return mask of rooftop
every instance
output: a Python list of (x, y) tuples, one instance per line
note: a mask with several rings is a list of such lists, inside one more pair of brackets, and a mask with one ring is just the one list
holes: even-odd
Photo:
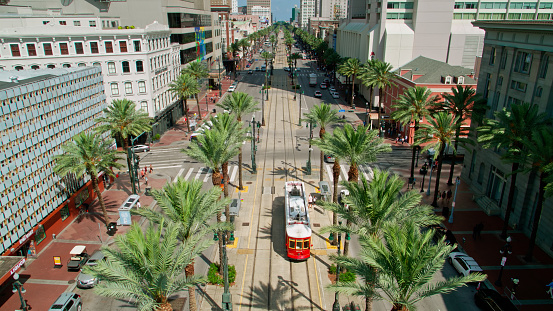
[(18, 71), (12, 70), (0, 71), (0, 90), (2, 90), (43, 80), (44, 80), (78, 71), (85, 69), (90, 69), (90, 67), (78, 67), (74, 68), (62, 68), (48, 69), (28, 70), (24, 70)]
[[(453, 66), (449, 64), (419, 55), (418, 57), (401, 66), (396, 70), (394, 72), (407, 79), (421, 83), (442, 84), (442, 77), (449, 76), (455, 77), (464, 76), (465, 78), (463, 84), (477, 84), (476, 79), (469, 77), (474, 75), (474, 71), (471, 69), (459, 66)], [(414, 80), (413, 76), (419, 76)], [(401, 72), (404, 72), (402, 76)]]

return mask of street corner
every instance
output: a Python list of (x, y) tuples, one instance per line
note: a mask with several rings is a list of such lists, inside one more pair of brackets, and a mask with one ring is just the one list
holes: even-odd
[(235, 191), (236, 193), (240, 192), (243, 193), (247, 193), (248, 191), (248, 186), (244, 186), (242, 190), (239, 190), (238, 186), (236, 189), (235, 187)]
[[(107, 240), (107, 238), (111, 231), (108, 230), (104, 222), (104, 216), (100, 213), (88, 213), (82, 215), (67, 227), (57, 237), (58, 240), (64, 240), (81, 241), (84, 243), (102, 243)], [(119, 218), (119, 214), (115, 213), (111, 213), (107, 215), (109, 218), (107, 222), (108, 224), (112, 222), (116, 223)], [(129, 226), (118, 226), (115, 234), (123, 234), (128, 230)], [(135, 216), (131, 216), (131, 220), (134, 224), (140, 220), (140, 216), (133, 215)]]
[[(20, 279), (26, 292), (21, 294), (24, 300), (25, 300), (28, 310), (39, 311), (47, 311), (50, 307), (61, 294), (67, 290), (68, 285), (44, 284), (32, 283), (32, 280), (27, 278), (27, 277), (24, 273), (20, 275)], [(0, 310), (21, 310), (21, 304), (19, 296), (17, 293), (12, 293), (12, 287), (7, 285), (1, 293), (0, 291)]]

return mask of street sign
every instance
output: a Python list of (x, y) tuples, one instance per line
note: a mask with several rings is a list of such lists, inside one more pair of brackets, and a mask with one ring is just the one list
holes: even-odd
[(341, 109), (337, 112), (345, 112), (345, 109)]

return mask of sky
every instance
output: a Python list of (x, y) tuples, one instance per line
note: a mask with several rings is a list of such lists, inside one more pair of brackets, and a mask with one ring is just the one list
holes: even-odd
[[(275, 21), (288, 21), (291, 17), (292, 12), (292, 8), (297, 4), (299, 8), (299, 0), (271, 0), (271, 6), (273, 17)], [(238, 0), (238, 6), (243, 6), (247, 5), (247, 0)]]

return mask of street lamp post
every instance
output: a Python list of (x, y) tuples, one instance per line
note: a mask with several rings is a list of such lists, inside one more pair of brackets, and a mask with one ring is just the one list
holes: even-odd
[[(337, 290), (335, 293), (335, 300), (332, 307), (332, 311), (340, 311), (339, 296), (339, 294)], [(338, 256), (340, 256), (341, 252), (341, 233), (335, 233), (337, 234), (338, 248)], [(340, 271), (340, 267), (338, 263), (337, 262), (336, 269), (336, 285), (339, 281)], [(333, 238), (332, 233), (328, 240), (333, 240)], [(341, 221), (339, 221), (339, 225), (341, 225)]]
[[(232, 296), (229, 290), (228, 267), (228, 263), (226, 238), (229, 231), (225, 231), (222, 235), (223, 245), (223, 267), (224, 287), (224, 291), (222, 295), (222, 305), (223, 305), (222, 309), (225, 311), (232, 311)], [(230, 241), (234, 240), (234, 238), (231, 234)]]
[(423, 176), (422, 181), (420, 193), (424, 192), (424, 187), (425, 177), (427, 173), (427, 167), (425, 163), (420, 170), (420, 172)]
[(26, 293), (26, 289), (23, 288), (23, 284), (19, 281), (19, 274), (17, 273), (16, 272), (13, 276), (15, 282), (13, 283), (12, 292), (15, 293), (17, 292), (19, 295), (21, 305), (21, 309), (23, 310), (27, 310), (27, 305), (22, 295), (24, 293)]
[(255, 141), (255, 128), (256, 124), (255, 117), (254, 115), (252, 118), (252, 149), (251, 153), (252, 163), (252, 168), (253, 174), (256, 174), (256, 170), (255, 153), (256, 148)]
[(266, 85), (262, 84), (262, 90), (261, 88), (262, 96), (262, 126), (265, 126), (264, 109), (264, 86)]
[(129, 147), (127, 151), (129, 160), (128, 162), (129, 168), (129, 173), (131, 180), (133, 190), (133, 194), (137, 194), (140, 190), (140, 184), (138, 179), (139, 161), (140, 159), (136, 154), (134, 150), (134, 143), (139, 137), (148, 132), (144, 132), (134, 138), (131, 138), (131, 147)]
[(511, 244), (510, 244), (512, 240), (510, 236), (506, 238), (506, 244), (501, 248), (500, 253), (500, 254), (504, 255), (502, 256), (500, 273), (499, 274), (498, 278), (495, 282), (495, 286), (502, 287), (502, 278), (503, 270), (507, 260), (507, 256), (508, 254), (512, 254), (512, 248)]
[(431, 160), (431, 168), (429, 177), (429, 181), (427, 193), (426, 193), (428, 197), (430, 195), (430, 191), (431, 185), (432, 175), (433, 169), (435, 165), (434, 166), (434, 161)]
[(455, 189), (452, 205), (451, 213), (448, 221), (450, 222), (448, 223), (453, 223), (453, 217), (455, 205), (457, 192), (458, 188), (458, 186), (460, 183), (460, 178), (456, 176)]
[(303, 89), (301, 93), (300, 92), (299, 103), (299, 112), (298, 123), (300, 127), (301, 125), (301, 102), (303, 91)]
[(311, 175), (311, 154), (312, 150), (311, 143), (313, 136), (313, 124), (311, 121), (309, 124), (310, 131), (309, 138), (309, 148), (308, 159), (306, 167), (306, 175)]
[(221, 99), (222, 95), (222, 88), (221, 84), (222, 84), (221, 78), (221, 74), (220, 61), (219, 56), (217, 59), (218, 63), (219, 77), (219, 96)]

